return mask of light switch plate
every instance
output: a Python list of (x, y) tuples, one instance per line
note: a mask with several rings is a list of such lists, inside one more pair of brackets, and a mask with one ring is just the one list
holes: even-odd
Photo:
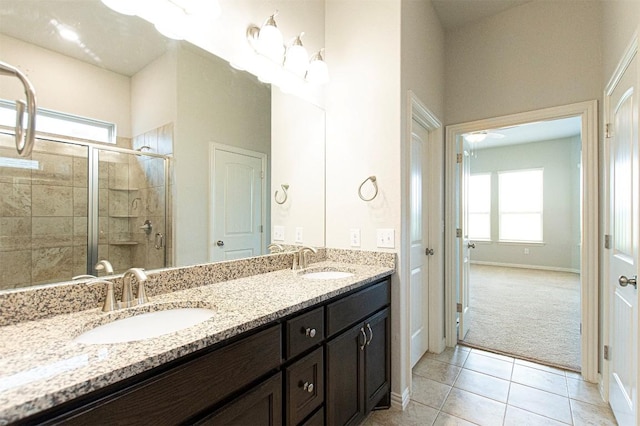
[(395, 248), (394, 241), (394, 229), (390, 228), (388, 229), (377, 229), (377, 247), (382, 248)]
[(284, 241), (285, 237), (285, 227), (283, 226), (274, 226), (273, 235), (273, 240), (276, 241)]
[(353, 247), (360, 247), (361, 243), (360, 242), (360, 229), (350, 229), (350, 246)]
[(301, 227), (296, 227), (295, 230), (295, 243), (303, 243), (303, 228)]

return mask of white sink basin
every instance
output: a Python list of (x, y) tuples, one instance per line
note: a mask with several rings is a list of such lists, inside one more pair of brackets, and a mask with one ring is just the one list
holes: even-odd
[(317, 272), (312, 272), (303, 274), (301, 278), (310, 279), (323, 280), (338, 279), (350, 277), (354, 275), (353, 273), (341, 271), (319, 271)]
[(212, 318), (215, 312), (214, 310), (202, 308), (176, 308), (140, 314), (110, 322), (87, 331), (74, 339), (75, 342), (89, 344), (103, 344), (120, 343), (147, 339), (178, 331), (198, 324)]

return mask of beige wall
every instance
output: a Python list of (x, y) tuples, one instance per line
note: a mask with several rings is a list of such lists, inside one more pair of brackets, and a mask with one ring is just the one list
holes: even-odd
[(454, 124), (594, 99), (602, 99), (601, 54), (600, 50), (602, 33), (600, 1), (533, 1), (508, 10), (497, 15), (446, 33), (446, 96), (445, 115), (447, 124)]
[[(2, 60), (17, 67), (25, 73), (36, 89), (38, 107), (105, 121), (117, 124), (117, 136), (131, 137), (130, 81), (128, 77), (121, 75), (4, 35), (0, 35), (0, 50), (2, 54)], [(0, 78), (0, 98), (12, 100), (24, 98), (24, 91), (17, 79)]]
[(605, 85), (608, 82), (611, 76), (622, 56), (624, 51), (630, 42), (633, 34), (640, 29), (640, 1), (634, 0), (611, 0), (601, 2), (603, 23), (602, 28), (602, 39), (603, 81)]

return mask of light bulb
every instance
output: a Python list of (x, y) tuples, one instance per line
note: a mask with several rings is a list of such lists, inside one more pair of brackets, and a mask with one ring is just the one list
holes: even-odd
[(321, 51), (313, 55), (306, 74), (306, 80), (313, 84), (318, 84), (318, 85), (327, 83), (329, 81), (329, 77), (328, 68), (326, 63), (323, 59)]
[(298, 75), (303, 76), (308, 65), (308, 54), (306, 50), (302, 45), (301, 38), (304, 33), (301, 33), (287, 49), (286, 52), (284, 64), (285, 68)]
[(471, 133), (464, 135), (464, 137), (468, 142), (472, 143), (476, 143), (481, 142), (485, 140), (487, 136), (487, 132), (473, 132), (475, 133)]
[(265, 23), (260, 29), (258, 35), (258, 47), (261, 53), (273, 60), (277, 62), (280, 62), (284, 53), (284, 46), (283, 37), (275, 22), (275, 14), (269, 17)]

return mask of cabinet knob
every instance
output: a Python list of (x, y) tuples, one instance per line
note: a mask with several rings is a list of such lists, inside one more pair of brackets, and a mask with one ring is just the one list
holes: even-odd
[(305, 382), (303, 386), (303, 389), (309, 393), (313, 393), (314, 389), (314, 385), (313, 383)]
[(305, 333), (305, 335), (311, 338), (315, 337), (316, 335), (316, 329), (314, 328), (306, 328)]

